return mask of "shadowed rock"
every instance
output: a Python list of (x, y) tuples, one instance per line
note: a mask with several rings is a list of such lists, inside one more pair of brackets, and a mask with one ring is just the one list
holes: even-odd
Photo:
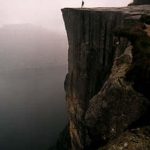
[(101, 150), (149, 150), (150, 148), (150, 127), (144, 127), (140, 128), (136, 128), (131, 130), (129, 130), (125, 132), (116, 139), (114, 140), (106, 146), (102, 148), (98, 149)]
[(150, 0), (134, 0), (133, 4), (134, 6), (134, 4), (137, 5), (150, 4)]
[(133, 6), (121, 8), (107, 8), (77, 9), (67, 8), (62, 10), (68, 37), (69, 48), (68, 61), (68, 73), (65, 82), (66, 98), (69, 117), (69, 129), (71, 150), (95, 150), (103, 146), (120, 136), (128, 129), (137, 126), (141, 126), (140, 122), (143, 122), (142, 126), (149, 125), (149, 116), (148, 118), (150, 104), (149, 97), (150, 66), (149, 59), (150, 42), (149, 33), (149, 25), (150, 5), (139, 5), (137, 6)]
[(132, 56), (131, 52), (132, 48), (130, 45), (126, 50), (125, 53), (115, 60), (112, 72), (109, 78), (105, 83), (103, 87), (98, 94), (91, 99), (90, 104), (88, 110), (86, 114), (86, 123), (90, 139), (95, 139), (95, 136), (97, 140), (91, 140), (91, 149), (99, 140), (102, 144), (103, 143), (107, 142), (121, 134), (121, 133), (137, 120), (139, 119), (147, 113), (150, 107), (150, 104), (148, 99), (144, 97), (144, 95), (137, 92), (134, 88), (132, 84), (135, 82), (130, 82), (126, 81), (126, 75), (128, 71), (132, 65)]

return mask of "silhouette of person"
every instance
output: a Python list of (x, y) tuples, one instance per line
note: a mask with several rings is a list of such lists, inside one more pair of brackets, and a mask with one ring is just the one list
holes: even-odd
[(84, 1), (82, 0), (81, 8), (83, 8), (84, 4)]

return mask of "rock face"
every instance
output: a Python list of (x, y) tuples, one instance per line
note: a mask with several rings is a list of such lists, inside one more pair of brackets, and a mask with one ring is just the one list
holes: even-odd
[(141, 5), (144, 4), (150, 4), (150, 0), (134, 0), (133, 4)]
[(150, 128), (148, 127), (142, 127), (144, 128), (139, 128), (132, 130), (128, 130), (126, 131), (120, 136), (116, 139), (114, 140), (106, 146), (102, 148), (99, 148), (99, 150), (149, 150), (150, 148)]
[(116, 12), (100, 12), (80, 11), (72, 9), (63, 10), (64, 17), (66, 24), (66, 28), (68, 32), (69, 50), (69, 57), (68, 55), (69, 61), (68, 74), (66, 80), (66, 87), (67, 101), (69, 113), (70, 119), (69, 117), (70, 123), (70, 132), (72, 140), (72, 146), (75, 149), (82, 149), (84, 146), (86, 141), (84, 141), (86, 133), (84, 123), (85, 125), (84, 119), (85, 113), (88, 107), (89, 101), (101, 88), (107, 78), (109, 73), (112, 66), (115, 50), (113, 44), (113, 34), (112, 34), (114, 27), (121, 24), (121, 13), (116, 14)]
[(65, 81), (66, 99), (68, 108), (69, 120), (69, 130), (71, 145), (68, 149), (75, 150), (93, 150), (104, 147), (116, 138), (122, 135), (124, 131), (130, 128), (141, 127), (141, 121), (143, 126), (149, 126), (149, 120), (148, 116), (150, 105), (149, 99), (150, 79), (150, 36), (149, 38), (150, 30), (149, 25), (150, 6), (146, 5), (144, 6), (132, 6), (125, 8), (106, 8), (84, 9), (75, 9), (67, 8), (62, 10), (68, 37), (69, 48), (68, 57), (68, 73)]

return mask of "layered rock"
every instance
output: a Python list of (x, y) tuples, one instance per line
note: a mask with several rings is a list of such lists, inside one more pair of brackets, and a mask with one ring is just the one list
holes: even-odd
[[(66, 95), (69, 117), (69, 132), (71, 140), (71, 150), (92, 150), (97, 149), (104, 146), (112, 140), (119, 136), (126, 130), (135, 125), (139, 125), (138, 121), (147, 116), (149, 108), (149, 94), (148, 90), (150, 87), (149, 78), (150, 77), (149, 70), (150, 64), (149, 62), (150, 52), (149, 24), (150, 6), (132, 6), (125, 8), (106, 8), (84, 9), (75, 9), (67, 8), (62, 10), (68, 37), (69, 48), (68, 59), (68, 73), (66, 77), (65, 84)], [(150, 123), (146, 121), (143, 121), (145, 126)]]
[(85, 11), (81, 11), (74, 9), (63, 9), (64, 18), (66, 23), (66, 28), (68, 33), (69, 49), (69, 61), (68, 74), (66, 80), (66, 87), (67, 101), (69, 113), (70, 119), (69, 117), (70, 123), (70, 132), (72, 140), (72, 145), (73, 149), (83, 149), (86, 142), (85, 139), (86, 133), (84, 124), (84, 119), (85, 113), (88, 107), (89, 100), (99, 91), (107, 78), (109, 73), (112, 66), (115, 50), (113, 40), (113, 29), (118, 25), (122, 24), (121, 19), (121, 13), (103, 11), (99, 12), (89, 11), (90, 10)]

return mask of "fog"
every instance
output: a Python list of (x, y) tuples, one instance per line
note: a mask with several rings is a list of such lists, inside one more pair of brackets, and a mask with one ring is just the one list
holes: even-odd
[[(81, 3), (81, 0), (54, 0), (56, 1), (48, 0), (0, 0), (0, 150), (47, 150), (50, 146), (54, 144), (60, 132), (65, 126), (67, 122), (67, 118), (65, 100), (65, 94), (63, 85), (66, 73), (67, 73), (67, 38), (60, 9), (66, 7), (80, 7)], [(110, 0), (85, 0), (85, 7), (122, 7), (130, 3), (130, 0), (118, 0), (114, 1)]]
[(49, 30), (34, 25), (26, 24), (21, 24), (19, 25), (7, 25), (0, 29), (0, 149), (3, 150), (47, 150), (50, 145), (54, 143), (59, 133), (64, 127), (67, 121), (66, 119), (65, 102), (65, 96), (63, 87), (63, 83), (67, 69), (67, 44), (64, 40), (63, 36), (57, 33), (50, 32)]
[[(56, 31), (64, 31), (64, 28), (60, 9), (66, 7), (80, 7), (81, 3), (81, 0), (33, 0), (0, 0), (0, 25), (12, 23), (16, 24), (21, 23), (28, 23), (37, 24)], [(84, 0), (85, 2), (85, 7), (111, 7), (109, 6), (118, 7), (125, 6), (131, 2), (132, 0)], [(57, 29), (56, 27), (57, 24)]]

